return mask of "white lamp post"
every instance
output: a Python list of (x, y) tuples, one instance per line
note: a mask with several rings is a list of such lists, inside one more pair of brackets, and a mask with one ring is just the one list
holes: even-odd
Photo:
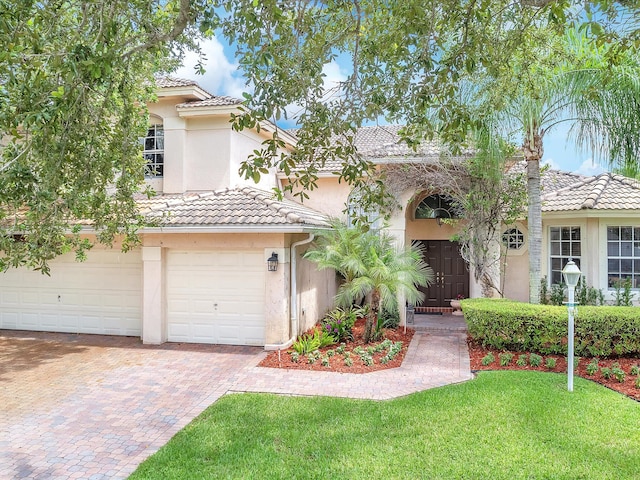
[(567, 301), (568, 312), (568, 391), (573, 392), (574, 350), (574, 330), (575, 288), (581, 276), (581, 273), (579, 269), (572, 259), (569, 259), (562, 271), (563, 276), (568, 288), (568, 303)]

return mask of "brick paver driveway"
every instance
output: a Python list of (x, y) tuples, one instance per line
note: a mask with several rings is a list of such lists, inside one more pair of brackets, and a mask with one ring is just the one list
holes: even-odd
[(0, 335), (0, 479), (24, 478), (35, 479), (68, 478), (101, 479), (126, 478), (140, 462), (166, 443), (173, 435), (229, 389), (239, 371), (248, 366), (257, 364), (262, 348), (172, 344), (157, 346), (143, 346), (137, 338), (2, 331)]
[(459, 326), (451, 319), (443, 318), (433, 325), (415, 326), (419, 330), (414, 336), (401, 367), (362, 375), (316, 371), (302, 371), (256, 367), (265, 354), (261, 348), (174, 344), (143, 346), (137, 338), (0, 331), (0, 479), (28, 478), (33, 479), (103, 479), (126, 478), (142, 461), (161, 447), (177, 432), (226, 392), (264, 392), (300, 395), (325, 395), (360, 399), (385, 400), (473, 378), (470, 368), (464, 321)]

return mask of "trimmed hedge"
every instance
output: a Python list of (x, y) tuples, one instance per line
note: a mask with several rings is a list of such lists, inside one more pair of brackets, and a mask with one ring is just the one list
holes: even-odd
[[(490, 348), (518, 351), (530, 351), (543, 354), (567, 354), (567, 341), (568, 323), (567, 308), (562, 306), (536, 305), (503, 299), (465, 299), (461, 303), (470, 336), (484, 346)], [(579, 306), (575, 321), (574, 353), (578, 356), (589, 357), (602, 357), (640, 354), (640, 308), (633, 307), (595, 306)]]

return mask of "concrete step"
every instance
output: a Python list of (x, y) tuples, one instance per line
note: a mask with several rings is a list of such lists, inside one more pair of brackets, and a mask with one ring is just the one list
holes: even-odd
[(455, 333), (467, 333), (467, 325), (463, 316), (460, 316), (448, 314), (437, 315), (429, 314), (415, 314), (413, 323), (408, 323), (407, 326), (414, 329), (418, 332), (423, 332), (444, 334)]

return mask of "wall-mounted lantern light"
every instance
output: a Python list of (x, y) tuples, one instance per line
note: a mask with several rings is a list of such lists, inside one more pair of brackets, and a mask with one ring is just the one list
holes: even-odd
[(269, 257), (267, 261), (268, 267), (268, 271), (277, 271), (278, 265), (278, 254), (274, 252), (273, 251), (271, 257)]

